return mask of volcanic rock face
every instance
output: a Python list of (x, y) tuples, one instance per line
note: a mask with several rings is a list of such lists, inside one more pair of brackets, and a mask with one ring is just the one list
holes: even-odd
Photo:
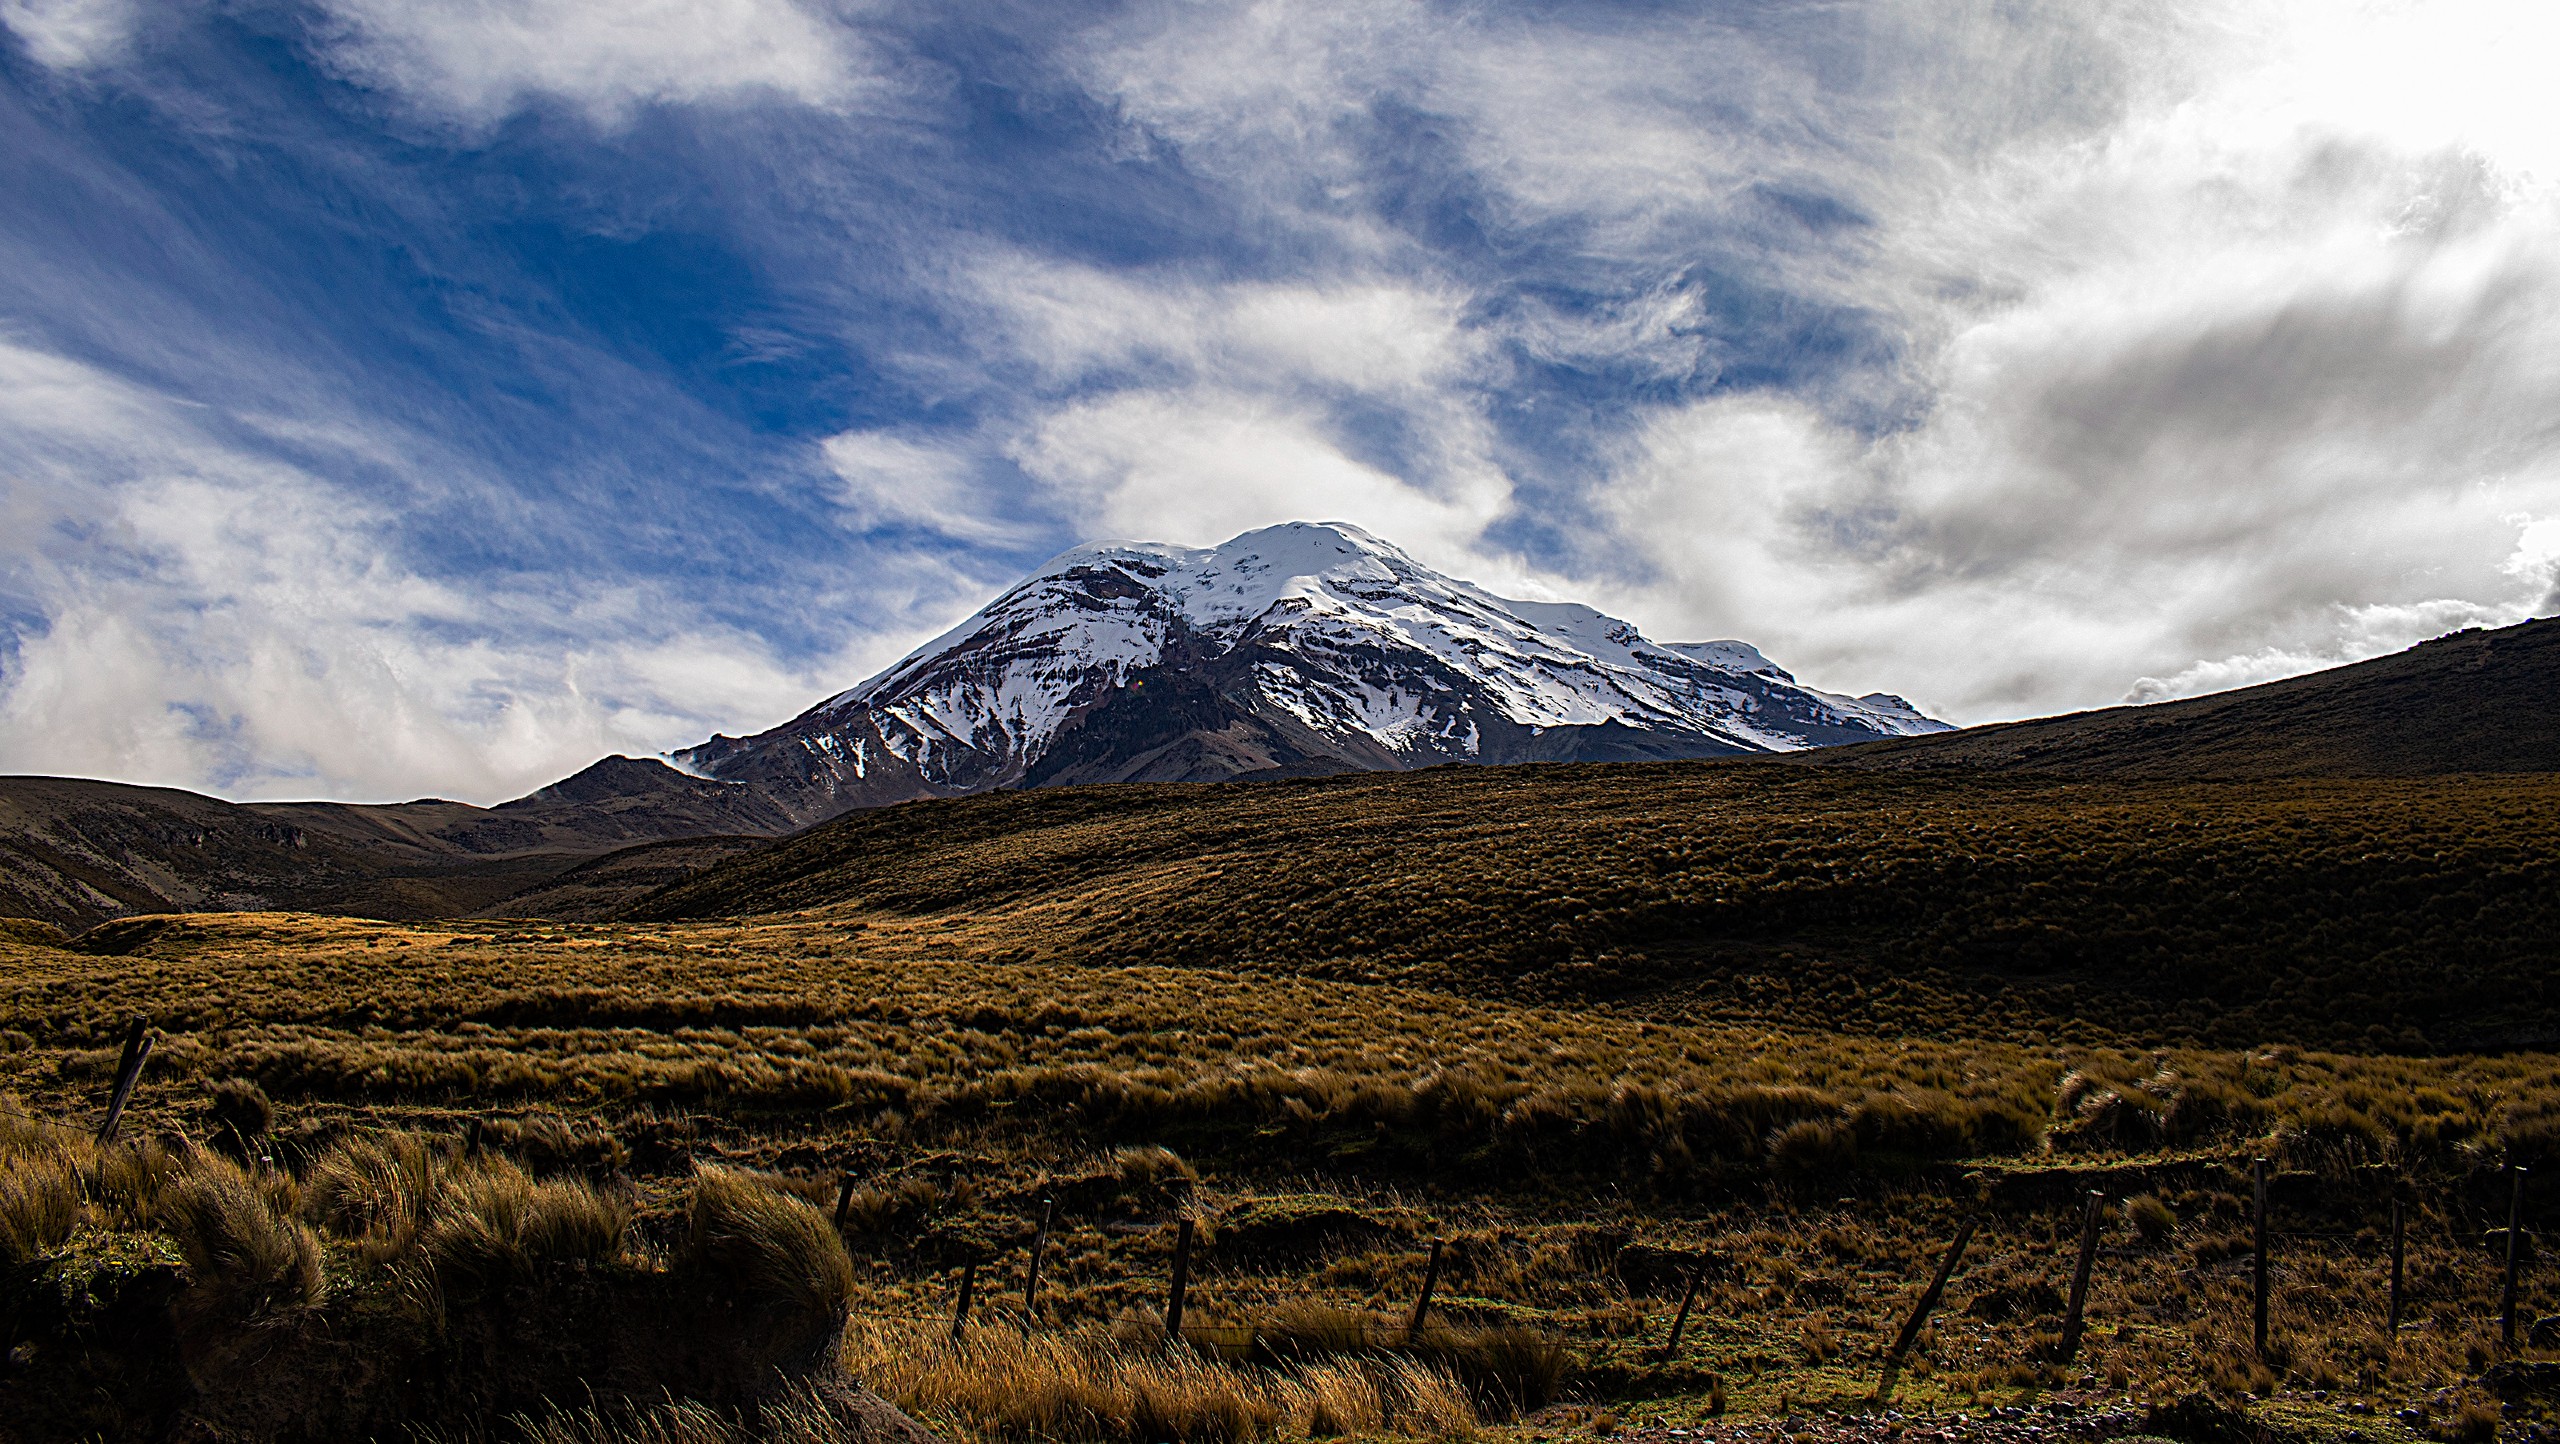
[(1077, 547), (881, 675), (756, 738), (718, 737), (674, 757), (703, 777), (746, 784), (806, 824), (856, 807), (999, 788), (1084, 782), (1216, 780), (1410, 768), (1453, 762), (1636, 760), (1772, 752), (1948, 730), (1895, 696), (1842, 697), (1804, 687), (1743, 642), (1657, 645), (1623, 622), (1581, 605), (1511, 601), (1425, 568), (1389, 544), (1349, 526), (1295, 523), (1255, 532), (1203, 551), (1144, 542)]

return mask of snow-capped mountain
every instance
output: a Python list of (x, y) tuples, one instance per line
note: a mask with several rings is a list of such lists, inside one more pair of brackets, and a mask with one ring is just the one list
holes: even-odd
[(1629, 760), (1779, 751), (1947, 730), (1896, 696), (1844, 697), (1807, 688), (1741, 641), (1657, 645), (1626, 623), (1579, 604), (1512, 601), (1424, 567), (1393, 546), (1350, 525), (1294, 523), (1253, 532), (1204, 551), (1151, 543), (1096, 543), (1073, 549), (882, 674), (757, 737), (718, 737), (672, 756), (700, 776), (751, 784), (807, 823), (856, 807), (1007, 787), (1107, 781), (1217, 780), (1411, 768), (1450, 762)]

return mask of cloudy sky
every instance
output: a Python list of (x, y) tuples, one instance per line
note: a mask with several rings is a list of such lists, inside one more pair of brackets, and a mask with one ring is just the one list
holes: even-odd
[(1819, 686), (1898, 692), (1966, 722), (2213, 690), (2560, 609), (2560, 97), (2547, 78), (2560, 12), (2547, 4), (1700, 0), (1696, 3), (872, 4), (838, 0), (0, 0), (0, 767), (192, 786), (235, 797), (508, 797), (591, 760), (769, 726), (884, 664), (1059, 548), (1102, 536), (1204, 544), (1280, 519), (1349, 519), (1497, 591), (1592, 601), (1667, 641), (1744, 637)]

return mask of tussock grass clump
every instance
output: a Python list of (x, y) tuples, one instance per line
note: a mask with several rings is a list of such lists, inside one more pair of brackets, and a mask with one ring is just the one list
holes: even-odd
[(82, 1174), (96, 1166), (97, 1153), (86, 1135), (21, 1116), (16, 1095), (0, 1095), (0, 1268), (23, 1267), (64, 1244), (80, 1224), (88, 1200)]
[(1407, 1349), (1414, 1359), (1462, 1383), (1483, 1412), (1506, 1415), (1529, 1412), (1556, 1399), (1572, 1362), (1563, 1344), (1551, 1335), (1514, 1325), (1431, 1327)]
[(1462, 1439), (1475, 1434), (1478, 1423), (1466, 1392), (1452, 1377), (1411, 1359), (1365, 1365), (1340, 1363), (1308, 1369), (1295, 1382), (1304, 1395), (1304, 1414), (1294, 1422), (1311, 1438), (1397, 1434), (1443, 1439)]
[(538, 1113), (514, 1118), (488, 1118), (480, 1121), (482, 1145), (506, 1152), (538, 1177), (573, 1171), (593, 1175), (621, 1168), (627, 1161), (627, 1150), (610, 1131), (590, 1123), (578, 1124), (551, 1114)]
[(1197, 1183), (1198, 1171), (1170, 1148), (1155, 1146), (1117, 1148), (1111, 1156), (1111, 1170), (1123, 1188), (1134, 1193), (1173, 1193), (1185, 1190)]
[(619, 1259), (631, 1216), (629, 1208), (578, 1179), (537, 1180), (510, 1161), (482, 1157), (454, 1170), (436, 1187), (417, 1235), (415, 1258), (441, 1287), (496, 1287), (531, 1276), (543, 1266), (558, 1263), (607, 1264)]
[(2125, 1206), (2126, 1217), (2143, 1243), (2155, 1247), (2165, 1244), (2178, 1226), (2178, 1215), (2168, 1204), (2155, 1195), (2143, 1194), (2130, 1199)]
[(1462, 1437), (1478, 1428), (1478, 1416), (1465, 1388), (1446, 1371), (1414, 1358), (1351, 1359), (1284, 1367), (1231, 1364), (1147, 1338), (1034, 1333), (1003, 1325), (976, 1329), (956, 1345), (929, 1326), (864, 1324), (849, 1332), (842, 1355), (848, 1371), (912, 1414), (982, 1440), (1119, 1440), (1129, 1444), (1228, 1444), (1271, 1437), (1400, 1434), (1440, 1438)]
[(2502, 1417), (2496, 1402), (2480, 1399), (2466, 1400), (2429, 1424), (2427, 1431), (2430, 1437), (2445, 1444), (2490, 1444), (2497, 1436)]
[(414, 1242), (426, 1202), (450, 1161), (447, 1146), (416, 1132), (353, 1135), (313, 1162), (304, 1182), (305, 1218), (338, 1237), (352, 1241), (371, 1262), (381, 1263), (407, 1252)]
[(888, 1235), (911, 1224), (943, 1201), (943, 1191), (929, 1179), (907, 1178), (890, 1187), (866, 1186), (857, 1188), (845, 1198), (842, 1215), (845, 1230), (857, 1236), (874, 1237)]
[(79, 1168), (67, 1150), (12, 1152), (0, 1156), (0, 1266), (15, 1268), (28, 1264), (66, 1242), (80, 1221), (85, 1199)]
[(1844, 1120), (1807, 1118), (1786, 1124), (1769, 1133), (1765, 1146), (1770, 1163), (1779, 1173), (1803, 1176), (1823, 1174), (1848, 1167), (1856, 1157), (1856, 1136)]
[(105, 1222), (121, 1227), (146, 1226), (156, 1214), (159, 1197), (169, 1184), (190, 1167), (194, 1150), (182, 1139), (121, 1140), (102, 1150), (88, 1151), (87, 1175), (95, 1182), (92, 1206)]
[(1395, 1337), (1402, 1325), (1379, 1314), (1307, 1300), (1290, 1300), (1253, 1325), (1251, 1346), (1258, 1360), (1281, 1365), (1303, 1364), (1369, 1352), (1382, 1341)]
[(256, 1082), (242, 1077), (220, 1080), (212, 1088), (208, 1114), (215, 1126), (226, 1131), (244, 1144), (266, 1133), (273, 1124), (275, 1113), (272, 1101)]
[(198, 1151), (158, 1197), (156, 1210), (161, 1227), (173, 1238), (194, 1277), (190, 1292), (195, 1312), (255, 1318), (317, 1303), (324, 1292), (321, 1249), (315, 1233), (279, 1201), (289, 1199), (289, 1181), (262, 1180), (222, 1157)]
[(733, 1289), (762, 1306), (809, 1320), (841, 1313), (854, 1290), (853, 1263), (829, 1218), (805, 1200), (765, 1185), (738, 1171), (707, 1165), (697, 1171), (688, 1208), (688, 1231), (682, 1262), (688, 1268), (717, 1274)]

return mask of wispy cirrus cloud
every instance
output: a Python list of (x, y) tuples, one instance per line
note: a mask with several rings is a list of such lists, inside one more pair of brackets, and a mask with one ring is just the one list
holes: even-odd
[(134, 0), (0, 0), (0, 25), (16, 35), (34, 61), (57, 70), (79, 70), (115, 59), (131, 40), (140, 7)]

